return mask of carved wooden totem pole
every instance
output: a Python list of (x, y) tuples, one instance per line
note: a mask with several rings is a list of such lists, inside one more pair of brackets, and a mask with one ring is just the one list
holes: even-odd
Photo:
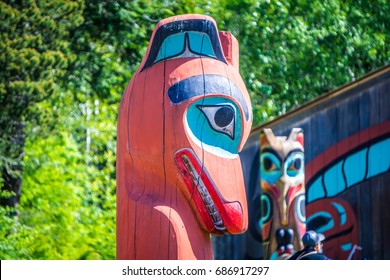
[(213, 259), (210, 235), (237, 234), (244, 232), (247, 227), (247, 205), (241, 164), (238, 153), (243, 147), (250, 131), (252, 122), (252, 112), (248, 93), (238, 70), (238, 42), (229, 32), (218, 32), (213, 18), (201, 15), (181, 15), (162, 20), (154, 30), (144, 59), (125, 90), (120, 106), (117, 137), (117, 259)]
[(304, 175), (304, 155), (303, 134), (302, 130), (298, 128), (294, 128), (291, 132), (288, 138), (274, 135), (271, 129), (264, 129), (260, 135), (260, 164), (262, 212), (261, 225), (262, 223), (262, 233), (265, 250), (265, 257), (269, 259), (283, 259), (289, 257), (294, 251), (302, 249), (301, 237), (306, 232), (305, 219), (305, 198)]

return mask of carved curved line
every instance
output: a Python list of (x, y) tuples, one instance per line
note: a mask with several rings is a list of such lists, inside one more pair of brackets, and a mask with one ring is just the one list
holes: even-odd
[(368, 179), (367, 176), (368, 176), (369, 164), (369, 157), (368, 157), (371, 146), (369, 146), (366, 151), (366, 169), (363, 181)]
[[(311, 203), (317, 200), (328, 197), (328, 196), (324, 179), (326, 173), (334, 166), (342, 162), (342, 172), (345, 185), (345, 189), (332, 196), (333, 197), (345, 191), (352, 186), (360, 184), (365, 181), (372, 178), (380, 175), (387, 172), (385, 171), (377, 174), (368, 178), (369, 162), (368, 154), (368, 150), (374, 145), (380, 143), (390, 138), (390, 134), (388, 133), (376, 138), (371, 140), (359, 146), (338, 158), (331, 163), (320, 170), (306, 183), (306, 189), (308, 194), (313, 183), (321, 176), (322, 183), (324, 190), (324, 196), (311, 200), (308, 197), (308, 202)], [(353, 184), (349, 185), (346, 179), (346, 175), (344, 169), (344, 165), (346, 160), (351, 156), (367, 148), (366, 157), (366, 167), (364, 179), (360, 180), (360, 181)]]
[(249, 118), (249, 114), (248, 107), (243, 97), (243, 94), (233, 81), (224, 76), (213, 74), (207, 74), (203, 75), (199, 75), (195, 76), (182, 80), (168, 88), (168, 94), (169, 98), (173, 104), (178, 104), (188, 99), (198, 96), (212, 94), (223, 94), (227, 95), (236, 99), (243, 108), (246, 120), (250, 119)]
[(226, 60), (222, 51), (219, 38), (216, 27), (209, 20), (199, 19), (188, 19), (186, 20), (176, 21), (168, 23), (159, 27), (156, 32), (152, 40), (151, 48), (144, 66), (141, 71), (141, 72), (153, 65), (162, 44), (167, 37), (174, 34), (181, 32), (192, 31), (196, 31), (205, 33), (209, 35), (214, 52), (218, 60), (226, 64), (227, 64)]

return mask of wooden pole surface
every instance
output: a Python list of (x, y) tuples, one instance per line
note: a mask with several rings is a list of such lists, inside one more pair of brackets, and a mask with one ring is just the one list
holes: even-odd
[(252, 111), (248, 93), (238, 70), (238, 42), (228, 31), (219, 33), (212, 18), (202, 15), (182, 15), (165, 19), (159, 22), (154, 30), (144, 59), (125, 90), (120, 106), (117, 133), (117, 259), (213, 259), (213, 252), (209, 235), (238, 234), (246, 231), (248, 222), (246, 195), (240, 159), (238, 155), (247, 140), (252, 125)]

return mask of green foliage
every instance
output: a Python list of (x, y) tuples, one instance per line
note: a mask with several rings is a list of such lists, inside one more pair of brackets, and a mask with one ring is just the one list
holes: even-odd
[(0, 4), (0, 21), (2, 22), (0, 30), (0, 64), (7, 66), (1, 68), (0, 83), (1, 92), (0, 99), (2, 110), (1, 120), (6, 120), (5, 114), (9, 113), (26, 115), (25, 109), (32, 103), (42, 100), (53, 94), (56, 85), (61, 82), (66, 73), (66, 67), (76, 58), (69, 48), (69, 29), (74, 28), (81, 23), (82, 19), (80, 12), (81, 1), (25, 1), (9, 1), (8, 5), (3, 0)]
[(0, 1), (0, 66), (0, 118), (0, 170), (1, 174), (0, 187), (2, 193), (8, 192), (13, 194), (7, 198), (1, 196), (1, 204), (13, 207), (17, 204), (18, 196), (21, 190), (20, 180), (23, 170), (23, 157), (26, 134), (26, 122), (39, 123), (41, 114), (31, 109), (39, 102), (49, 98), (53, 98), (60, 85), (66, 83), (67, 67), (73, 62), (76, 57), (69, 49), (70, 29), (75, 28), (82, 22), (82, 1), (72, 1), (56, 0), (54, 1)]
[[(5, 247), (0, 258), (26, 259), (115, 259), (115, 193), (113, 189), (115, 185), (114, 180), (100, 174), (104, 172), (86, 164), (84, 155), (78, 150), (78, 145), (68, 132), (54, 134), (45, 139), (39, 138), (27, 142), (26, 146), (25, 165), (23, 180), (24, 191), (18, 209), (18, 223), (14, 224), (11, 218), (2, 215), (6, 226), (2, 227), (1, 236), (8, 237), (0, 245)], [(10, 236), (17, 236), (16, 243), (9, 239)], [(18, 230), (18, 234), (9, 234), (12, 229)], [(111, 189), (101, 189), (104, 185), (112, 186)], [(8, 233), (4, 232), (4, 228), (8, 228)], [(104, 195), (104, 199), (100, 196)]]
[(0, 260), (9, 259), (31, 259), (30, 247), (33, 243), (34, 238), (37, 233), (27, 226), (20, 222), (18, 218), (10, 217), (9, 213), (15, 210), (8, 207), (0, 207)]
[(279, 116), (303, 103), (311, 100), (319, 95), (351, 81), (390, 62), (390, 39), (389, 35), (390, 13), (390, 3), (386, 1), (371, 1), (367, 0), (351, 1), (341, 1), (337, 0), (327, 1), (290, 0), (284, 1), (272, 0), (220, 1), (219, 11), (226, 11), (214, 16), (219, 25), (233, 33), (240, 43), (241, 65), (241, 71), (251, 95), (254, 111), (254, 121), (255, 125)]
[(82, 157), (78, 154), (76, 146), (65, 133), (60, 133), (44, 139), (37, 139), (33, 142), (27, 141), (26, 148), (24, 177), (23, 185), (25, 189), (21, 198), (19, 210), (19, 220), (35, 230), (36, 234), (33, 244), (29, 248), (33, 259), (68, 259), (77, 258), (85, 249), (84, 237), (78, 235), (81, 229), (80, 213), (82, 209), (83, 179), (82, 161)]

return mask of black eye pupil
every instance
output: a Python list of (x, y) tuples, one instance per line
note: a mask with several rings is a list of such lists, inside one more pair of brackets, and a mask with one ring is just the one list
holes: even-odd
[(272, 161), (268, 158), (264, 158), (263, 163), (264, 169), (266, 170), (270, 170), (272, 166)]
[(216, 111), (214, 118), (215, 124), (219, 126), (220, 127), (225, 127), (231, 123), (234, 117), (234, 109), (228, 106), (223, 106)]
[(298, 169), (296, 170), (300, 169), (301, 165), (302, 164), (301, 159), (297, 159), (293, 162), (295, 163), (293, 164), (295, 169)]

